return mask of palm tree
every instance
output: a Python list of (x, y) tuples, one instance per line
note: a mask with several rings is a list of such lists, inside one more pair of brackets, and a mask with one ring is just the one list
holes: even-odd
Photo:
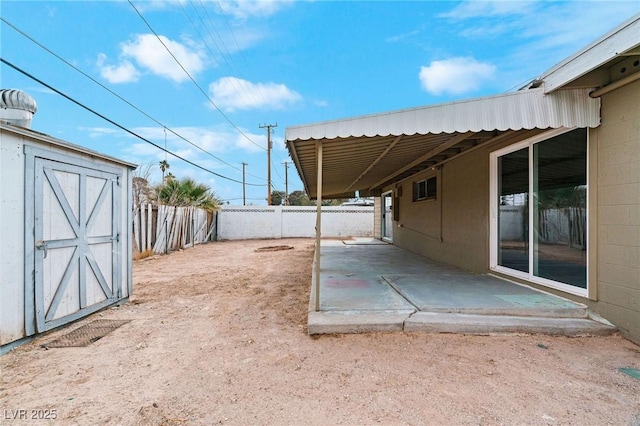
[(171, 167), (167, 161), (167, 160), (163, 160), (159, 162), (159, 166), (162, 173), (162, 180), (164, 183), (165, 179), (165, 171)]
[(157, 203), (176, 206), (195, 206), (210, 211), (216, 210), (221, 203), (221, 200), (217, 198), (207, 185), (195, 182), (192, 178), (186, 178), (182, 179), (168, 179), (163, 183), (155, 187), (155, 191), (154, 198)]

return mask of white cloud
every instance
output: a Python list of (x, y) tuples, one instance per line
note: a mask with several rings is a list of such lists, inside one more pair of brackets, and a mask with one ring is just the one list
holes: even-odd
[(161, 35), (157, 37), (151, 34), (142, 34), (136, 36), (134, 39), (121, 45), (122, 57), (127, 58), (131, 58), (136, 61), (138, 65), (147, 69), (157, 75), (167, 78), (176, 82), (182, 82), (189, 78), (180, 66), (167, 50), (165, 45), (185, 69), (193, 76), (204, 69), (203, 54), (200, 50), (192, 46), (168, 39), (167, 37)]
[(281, 109), (302, 100), (301, 95), (282, 84), (270, 83), (253, 83), (246, 80), (234, 77), (224, 77), (210, 84), (209, 89), (210, 96), (217, 105), (227, 111), (254, 109), (258, 108)]
[(509, 43), (500, 53), (500, 58), (495, 60), (500, 69), (500, 79), (508, 87), (520, 87), (553, 65), (599, 37), (640, 11), (640, 2), (620, 1), (608, 1), (605, 8), (600, 1), (573, 2), (567, 1), (550, 2), (546, 1), (490, 1), (486, 2), (466, 1), (452, 7), (450, 11), (440, 15), (454, 29), (458, 29), (459, 36), (487, 45), (500, 44), (500, 40), (508, 39)]
[(521, 0), (515, 1), (495, 0), (493, 1), (466, 1), (459, 4), (450, 11), (439, 16), (443, 17), (457, 19), (466, 19), (478, 17), (519, 15), (523, 15), (528, 13), (536, 2), (534, 1), (525, 1)]
[(226, 0), (218, 3), (224, 14), (229, 14), (238, 19), (245, 19), (252, 16), (269, 16), (274, 14), (281, 9), (288, 6), (293, 3), (293, 0), (262, 0), (258, 1), (254, 0)]
[[(136, 134), (162, 147), (166, 146), (168, 150), (179, 154), (190, 160), (199, 163), (204, 160), (211, 160), (218, 162), (215, 158), (206, 154), (203, 150), (224, 159), (224, 155), (238, 150), (250, 153), (264, 151), (263, 147), (266, 147), (266, 134), (253, 134), (243, 130), (244, 134), (248, 136), (255, 144), (248, 140), (236, 130), (227, 125), (219, 125), (214, 127), (200, 127), (188, 126), (174, 127), (166, 131), (161, 127), (135, 127), (130, 130)], [(143, 156), (155, 154), (162, 151), (150, 144), (146, 143), (119, 129), (99, 127), (81, 128), (81, 130), (88, 132), (92, 138), (108, 137), (112, 138), (116, 137), (128, 140), (135, 139), (135, 143), (129, 145), (128, 152)], [(203, 149), (198, 149), (195, 145)]]
[(140, 75), (139, 71), (127, 60), (123, 60), (117, 65), (109, 65), (105, 64), (107, 57), (103, 53), (99, 53), (97, 61), (97, 65), (100, 71), (100, 75), (106, 80), (111, 83), (117, 84), (122, 83), (135, 82), (139, 79)]
[[(125, 83), (138, 81), (142, 73), (131, 63), (132, 59), (139, 67), (147, 70), (154, 74), (161, 76), (179, 83), (189, 78), (182, 67), (193, 77), (204, 68), (204, 52), (194, 44), (188, 41), (182, 43), (171, 40), (164, 36), (157, 37), (151, 34), (141, 34), (126, 42), (121, 44), (120, 49), (119, 62), (115, 64), (107, 64), (107, 55), (99, 53), (96, 63), (102, 77), (111, 83)], [(165, 46), (170, 50), (171, 54), (166, 50)], [(177, 63), (176, 59), (180, 62), (181, 66)]]
[(147, 0), (140, 2), (136, 2), (135, 7), (141, 12), (166, 10), (175, 7), (178, 2), (175, 0)]
[(520, 44), (521, 56), (540, 57), (548, 53), (557, 53), (562, 57), (580, 48), (640, 11), (640, 2), (613, 1), (607, 2), (607, 7), (603, 7), (603, 3), (595, 1), (579, 2), (501, 1), (466, 1), (459, 4), (450, 11), (439, 16), (455, 21), (469, 21), (460, 33), (463, 37), (474, 38), (494, 38), (507, 34), (528, 44)]
[[(206, 154), (184, 140), (185, 139), (200, 147), (204, 150), (214, 154), (226, 152), (233, 148), (231, 133), (225, 129), (207, 128), (187, 126), (178, 127), (172, 128), (173, 132), (169, 131), (166, 132), (166, 138), (167, 148), (175, 152), (179, 149), (185, 153), (187, 159), (194, 160)], [(165, 137), (165, 130), (160, 127), (139, 127), (132, 130), (137, 134), (158, 144), (164, 147)]]
[(421, 67), (419, 78), (423, 89), (432, 94), (437, 95), (448, 94), (457, 95), (474, 91), (480, 88), (483, 82), (491, 80), (495, 73), (496, 67), (492, 64), (480, 62), (471, 57), (457, 57), (439, 61), (434, 61), (428, 66)]
[[(244, 132), (247, 137), (244, 136), (238, 133), (235, 134), (234, 141), (234, 145), (239, 148), (245, 151), (250, 153), (254, 153), (265, 152), (267, 144), (267, 139), (266, 134), (259, 134)], [(275, 147), (275, 140), (272, 136), (272, 143)]]
[[(119, 129), (99, 127), (81, 129), (94, 137), (109, 141), (110, 146), (118, 146), (120, 150), (118, 157), (135, 164), (139, 164), (142, 168), (149, 166), (152, 173), (149, 180), (152, 184), (160, 183), (161, 175), (158, 163), (166, 158), (170, 165), (169, 171), (179, 178), (189, 177), (208, 184), (220, 196), (229, 199), (241, 200), (242, 190), (242, 161), (248, 162), (250, 166), (246, 171), (247, 191), (247, 198), (255, 198), (257, 191), (261, 194), (266, 188), (265, 150), (266, 144), (266, 132), (250, 132), (245, 129), (241, 129), (256, 145), (252, 143), (226, 123), (211, 127), (201, 127), (187, 126), (171, 128), (173, 131), (215, 155), (218, 159), (204, 153), (167, 130), (166, 145), (168, 150), (204, 168), (237, 181), (232, 182), (186, 163), (170, 154), (166, 154), (160, 149), (142, 141)], [(164, 148), (165, 144), (164, 128), (147, 126), (132, 128), (134, 132)], [(272, 137), (274, 149), (281, 151), (282, 138)], [(291, 182), (296, 179), (290, 175)]]
[(78, 130), (88, 132), (91, 138), (97, 138), (105, 136), (122, 135), (122, 130), (114, 128), (96, 127), (79, 127)]
[(390, 43), (395, 43), (403, 41), (414, 36), (419, 35), (422, 30), (422, 28), (393, 36), (391, 36), (385, 39), (385, 42)]

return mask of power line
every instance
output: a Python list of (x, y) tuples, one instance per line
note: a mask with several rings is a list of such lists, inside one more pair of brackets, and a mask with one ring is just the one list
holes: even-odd
[[(201, 8), (211, 24), (210, 26), (212, 27), (226, 53), (226, 57), (212, 36), (212, 40), (218, 49), (222, 57), (225, 61), (238, 75), (242, 75), (237, 67), (232, 55), (219, 32), (218, 31), (215, 24), (202, 0), (199, 0)], [(257, 101), (253, 92), (248, 89), (246, 80), (240, 78), (237, 82), (241, 89), (255, 102)], [(206, 25), (195, 8), (193, 0), (189, 1), (206, 29)], [(235, 79), (230, 81), (237, 88)]]
[[(217, 63), (220, 67), (221, 63), (216, 59), (216, 55), (211, 49), (207, 40), (211, 40), (218, 51), (220, 56), (227, 64), (231, 66), (231, 64), (225, 56), (213, 35), (204, 21), (202, 17), (194, 5), (193, 1), (188, 2), (202, 24), (203, 27), (207, 32), (209, 36), (208, 38), (203, 37), (200, 33), (196, 25), (180, 1), (179, 2), (180, 6), (194, 28)], [(238, 87), (235, 80), (230, 80), (231, 84), (240, 92), (244, 88)], [(244, 90), (247, 94), (251, 95), (250, 91)], [(211, 26), (215, 31), (215, 27), (212, 22)], [(218, 34), (218, 37), (222, 43), (222, 40)], [(205, 11), (206, 14), (206, 9), (202, 6)], [(225, 50), (229, 51), (225, 47)], [(211, 18), (208, 19), (212, 21)]]
[[(250, 138), (240, 129), (229, 118), (208, 95), (195, 80), (160, 37), (159, 35), (132, 2), (131, 0), (127, 1), (131, 5), (138, 15), (162, 45), (193, 83), (208, 100), (229, 123), (242, 135), (250, 142), (261, 149), (266, 150)], [(274, 168), (281, 180), (282, 177), (276, 168)], [(270, 187), (272, 186), (269, 182), (267, 185)]]
[[(203, 36), (198, 29), (197, 25), (193, 21), (185, 8), (182, 3), (182, 0), (178, 0), (177, 2), (180, 6), (183, 12), (191, 24), (201, 40), (205, 41), (205, 45), (211, 54), (213, 59), (216, 61), (217, 65), (220, 65), (219, 61), (216, 58), (214, 53), (211, 49), (208, 43), (206, 43), (206, 40)], [(208, 32), (209, 32), (209, 36), (211, 37), (211, 35), (207, 28), (204, 26), (207, 31)], [(215, 45), (215, 39), (214, 41), (213, 39), (214, 43)]]
[[(223, 39), (206, 7), (202, 0), (199, 0), (200, 6), (207, 18), (220, 43), (220, 45), (217, 43), (215, 38), (209, 29), (203, 18), (196, 8), (193, 0), (188, 1), (198, 18), (209, 35), (209, 39), (213, 42), (221, 57), (227, 65), (235, 71), (238, 75), (242, 75)], [(240, 92), (244, 92), (256, 102), (254, 93), (246, 87), (246, 80), (242, 79), (239, 82), (232, 78), (229, 82)], [(205, 43), (210, 53), (215, 56), (205, 39), (200, 33), (186, 10), (179, 1), (183, 11), (198, 34)], [(224, 11), (218, 1), (218, 6), (226, 21), (232, 36), (241, 55), (242, 55), (239, 45)], [(257, 85), (258, 92), (263, 96), (261, 85)], [(284, 180), (275, 166), (274, 169), (281, 180)], [(278, 154), (275, 152), (273, 153), (281, 160)], [(220, 46), (224, 49), (224, 53)]]
[[(108, 122), (135, 137), (191, 165), (221, 178), (237, 183), (242, 184), (242, 182), (215, 172), (197, 164), (151, 141), (141, 136), (129, 129), (85, 105), (59, 90), (46, 83), (17, 66), (1, 57), (0, 56), (0, 61), (10, 67), (47, 88), (62, 96), (68, 100)], [(247, 183), (247, 185), (261, 187), (267, 185), (261, 184), (255, 184)]]
[(266, 149), (259, 145), (247, 135), (234, 123), (231, 120), (218, 106), (209, 96), (195, 80), (182, 64), (175, 56), (165, 43), (163, 42), (161, 38), (132, 2), (131, 0), (127, 1), (131, 5), (138, 15), (156, 37), (170, 55), (199, 90), (214, 107), (225, 119), (230, 124), (244, 137), (250, 142), (261, 149)]
[[(230, 67), (235, 69), (240, 77), (242, 74), (234, 59), (217, 29), (202, 0), (199, 0), (201, 6), (209, 20), (213, 29), (218, 37), (227, 55), (225, 56), (218, 46), (218, 44), (213, 41), (224, 60)], [(217, 5), (220, 12), (223, 16), (236, 47), (239, 54), (243, 60), (247, 70), (249, 67), (246, 58), (243, 54), (232, 27), (222, 5), (217, 0)], [(257, 84), (256, 87), (257, 91), (261, 97), (265, 97), (261, 84)], [(243, 87), (244, 92), (246, 93), (255, 100), (254, 93), (245, 87)], [(277, 167), (273, 168), (281, 180), (284, 180)], [(275, 155), (279, 161), (283, 161), (275, 150), (272, 155)], [(246, 86), (244, 78), (238, 83), (244, 86)], [(191, 0), (192, 7), (195, 9), (193, 5), (193, 0)], [(235, 87), (235, 82), (233, 79), (232, 83)], [(205, 26), (204, 21), (201, 20)]]
[[(247, 67), (248, 68), (249, 68), (248, 63), (245, 56), (243, 54), (234, 32), (231, 26), (228, 18), (225, 12), (224, 13), (224, 9), (220, 3), (220, 1), (217, 1), (217, 4), (220, 11), (224, 18), (228, 28), (235, 43), (236, 47), (244, 62)], [(258, 89), (261, 90), (261, 88)]]
[[(215, 159), (228, 166), (239, 171), (239, 168), (218, 157), (179, 134), (150, 115), (126, 99), (69, 62), (57, 54), (11, 23), (1, 16), (0, 20), (20, 34), (50, 54), (87, 78), (122, 101), (160, 126), (162, 126), (165, 131), (165, 149), (166, 147), (166, 131), (168, 131), (189, 144)], [(250, 175), (258, 179), (265, 179), (258, 176)]]
[[(233, 68), (238, 75), (242, 75), (223, 39), (217, 29), (211, 16), (202, 0), (199, 0), (200, 5), (210, 24), (209, 26), (207, 24), (196, 8), (193, 0), (190, 0), (189, 3), (195, 14), (198, 18), (209, 35), (208, 39), (211, 40), (222, 58), (230, 68)], [(211, 54), (216, 57), (206, 40), (202, 35), (180, 0), (178, 3), (199, 37), (204, 41), (205, 45)], [(245, 93), (255, 101), (254, 93), (247, 89), (244, 78), (237, 82), (234, 78), (229, 81), (237, 90)], [(232, 37), (241, 56), (244, 60), (247, 65), (246, 59), (242, 53), (232, 28), (222, 6), (218, 3), (218, 7), (224, 17)], [(209, 29), (210, 25), (227, 55), (222, 50), (216, 39)], [(282, 176), (276, 167), (273, 168), (280, 179), (284, 181)], [(258, 91), (263, 97), (262, 86), (256, 85)], [(278, 160), (283, 161), (276, 151), (272, 152)]]

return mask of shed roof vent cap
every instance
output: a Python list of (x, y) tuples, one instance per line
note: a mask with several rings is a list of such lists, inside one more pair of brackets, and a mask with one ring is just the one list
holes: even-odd
[(12, 124), (30, 129), (33, 116), (37, 110), (37, 105), (35, 99), (28, 94), (22, 91), (13, 89), (0, 89), (0, 120), (6, 121)]

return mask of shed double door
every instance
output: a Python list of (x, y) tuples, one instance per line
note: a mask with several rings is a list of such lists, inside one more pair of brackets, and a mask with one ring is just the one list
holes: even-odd
[(121, 295), (120, 224), (120, 176), (117, 169), (106, 169), (97, 165), (93, 169), (88, 161), (68, 156), (59, 155), (54, 158), (37, 157), (37, 153), (32, 158), (32, 196), (27, 198), (27, 246), (32, 243), (33, 262), (32, 266), (35, 325), (35, 332), (42, 332), (82, 317), (117, 301)]

